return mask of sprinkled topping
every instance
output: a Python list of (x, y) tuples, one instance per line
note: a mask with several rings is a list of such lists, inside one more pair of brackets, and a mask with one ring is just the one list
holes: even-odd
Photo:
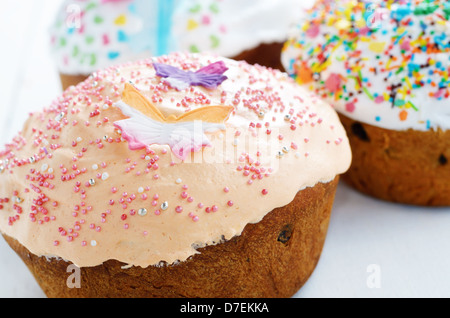
[[(91, 74), (99, 69), (135, 60), (144, 56), (160, 56), (174, 51), (187, 52), (211, 52), (227, 57), (233, 57), (246, 50), (257, 47), (262, 43), (284, 42), (290, 26), (303, 14), (301, 10), (291, 10), (295, 7), (299, 8), (304, 4), (304, 0), (259, 0), (259, 5), (255, 6), (252, 2), (245, 3), (233, 1), (210, 0), (145, 1), (129, 0), (115, 1), (93, 0), (88, 1), (76, 0), (65, 0), (62, 5), (51, 28), (51, 44), (59, 70), (64, 74)], [(111, 105), (103, 102), (99, 107), (107, 110)], [(99, 80), (92, 81), (94, 88), (101, 84)], [(121, 76), (121, 70), (117, 69), (114, 75)], [(274, 16), (282, 16), (284, 19), (273, 19)], [(113, 86), (110, 90), (115, 91)]]
[(219, 61), (204, 67), (195, 72), (182, 70), (172, 66), (155, 62), (154, 65), (156, 71), (156, 75), (166, 79), (165, 80), (170, 86), (179, 90), (183, 90), (190, 86), (202, 86), (209, 89), (217, 88), (221, 83), (228, 78), (223, 74), (228, 70), (223, 61)]
[(431, 1), (398, 1), (386, 0), (378, 2), (344, 0), (338, 1), (319, 0), (309, 12), (308, 18), (298, 29), (297, 35), (293, 36), (286, 45), (283, 54), (283, 61), (289, 73), (298, 81), (334, 105), (339, 112), (351, 118), (385, 128), (399, 130), (411, 128), (422, 130), (441, 128), (450, 129), (448, 106), (450, 98), (450, 40), (449, 8), (448, 1), (443, 0)]
[[(257, 47), (261, 43), (284, 42), (289, 29), (302, 15), (302, 9), (306, 3), (302, 0), (258, 0), (258, 7), (251, 2), (239, 1), (207, 0), (188, 0), (182, 2), (174, 14), (173, 35), (180, 51), (189, 51), (193, 53), (204, 52), (210, 52), (227, 57), (233, 57), (246, 50)], [(276, 19), (272, 17), (283, 17), (283, 19)]]
[[(90, 74), (98, 69), (107, 67), (114, 64), (135, 60), (143, 56), (158, 55), (166, 54), (173, 49), (170, 33), (172, 15), (175, 8), (171, 0), (164, 4), (160, 1), (105, 1), (95, 0), (91, 1), (71, 0), (65, 0), (62, 5), (51, 28), (51, 44), (60, 71), (65, 74)], [(100, 81), (95, 80), (92, 84), (96, 88)], [(100, 107), (107, 109), (110, 105), (106, 103)], [(119, 69), (116, 75), (120, 75)]]
[[(222, 58), (203, 55), (174, 54), (119, 66), (98, 72), (83, 83), (66, 91), (42, 112), (31, 114), (26, 128), (0, 151), (0, 231), (19, 240), (35, 255), (55, 255), (72, 261), (79, 266), (96, 266), (109, 259), (116, 259), (132, 265), (147, 267), (163, 261), (169, 263), (185, 260), (196, 253), (195, 244), (211, 244), (240, 234), (246, 224), (258, 222), (273, 209), (290, 203), (298, 190), (322, 182), (328, 182), (347, 169), (350, 163), (350, 150), (345, 132), (332, 108), (302, 88), (284, 73)], [(127, 91), (142, 103), (129, 103), (146, 117), (161, 116), (153, 120), (163, 127), (177, 124), (181, 130), (194, 119), (189, 141), (202, 139), (202, 133), (210, 142), (192, 152), (183, 139), (175, 140), (174, 136), (187, 136), (186, 132), (173, 134), (173, 144), (169, 145), (165, 136), (149, 140), (129, 133), (141, 131), (124, 111), (116, 106), (123, 98), (130, 81), (136, 90)], [(226, 66), (228, 79), (215, 89), (194, 85), (178, 91), (155, 74), (154, 61), (192, 72), (220, 61)], [(207, 121), (220, 122), (220, 130), (204, 129)], [(186, 149), (188, 153), (182, 161), (173, 149)], [(66, 114), (59, 122), (54, 119), (60, 113)], [(141, 130), (147, 134), (149, 126), (143, 125)], [(151, 110), (139, 107), (152, 103)], [(116, 128), (119, 121), (124, 126), (120, 129)], [(265, 114), (263, 119), (258, 115), (262, 110)]]

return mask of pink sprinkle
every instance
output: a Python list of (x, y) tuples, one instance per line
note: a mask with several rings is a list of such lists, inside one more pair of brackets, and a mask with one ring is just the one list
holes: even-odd
[(311, 25), (307, 31), (306, 30), (306, 34), (309, 38), (313, 38), (317, 37), (320, 31), (320, 29), (319, 25), (315, 24), (311, 24)]
[(351, 102), (349, 103), (347, 103), (346, 106), (346, 110), (349, 112), (354, 112), (355, 108), (355, 104)]
[(227, 204), (229, 207), (233, 206), (234, 205), (233, 201), (228, 201)]
[(177, 206), (175, 210), (177, 213), (181, 213), (183, 210), (184, 209), (180, 206)]
[(411, 49), (410, 42), (409, 40), (404, 40), (400, 47), (402, 50), (409, 51)]
[(263, 195), (267, 195), (268, 194), (268, 190), (267, 189), (263, 189), (262, 192)]
[(110, 41), (108, 35), (109, 34), (104, 34), (102, 38), (103, 39), (103, 43), (106, 47), (108, 45)]
[(385, 99), (384, 100), (384, 96), (380, 95), (375, 98), (375, 102), (378, 104), (383, 103)]
[(202, 17), (202, 24), (207, 25), (209, 25), (211, 21), (210, 17), (207, 15), (206, 15)]
[(335, 92), (341, 89), (341, 83), (342, 82), (341, 78), (339, 74), (332, 73), (325, 82), (325, 84), (327, 88), (330, 92)]

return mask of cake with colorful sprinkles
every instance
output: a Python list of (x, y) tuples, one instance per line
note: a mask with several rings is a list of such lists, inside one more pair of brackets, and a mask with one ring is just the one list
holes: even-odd
[(89, 75), (97, 70), (113, 65), (167, 53), (174, 49), (170, 31), (173, 12), (178, 0), (64, 0), (50, 29), (51, 51), (55, 58), (55, 63), (60, 74), (63, 90), (86, 79)]
[(295, 0), (280, 0), (276, 1), (260, 0), (256, 6), (254, 0), (72, 0), (65, 0), (58, 13), (50, 30), (51, 46), (64, 89), (80, 82), (99, 69), (126, 62), (170, 53), (175, 51), (196, 53), (206, 52), (278, 69), (282, 68), (280, 58), (282, 45), (287, 39), (288, 30), (301, 16), (309, 1)]
[(286, 74), (273, 69), (206, 54), (176, 53), (156, 58), (127, 63), (97, 72), (79, 85), (71, 87), (41, 112), (31, 114), (23, 129), (0, 153), (0, 232), (27, 265), (48, 297), (289, 297), (295, 294), (311, 275), (321, 255), (339, 176), (349, 168), (351, 159), (350, 147), (346, 133), (334, 109), (315, 95), (300, 87)]
[(283, 50), (282, 59), (287, 71), (299, 83), (329, 103), (337, 110), (348, 133), (353, 153), (352, 167), (344, 178), (348, 183), (365, 193), (386, 200), (403, 203), (431, 206), (450, 206), (450, 130), (450, 21), (450, 2), (441, 0), (431, 1), (338, 1), (319, 0), (308, 12), (306, 17), (291, 34)]
[(311, 5), (312, 0), (260, 0), (256, 2), (252, 0), (189, 0), (180, 2), (174, 16), (173, 36), (179, 51), (193, 52), (207, 52), (238, 60), (244, 60), (251, 64), (258, 64), (268, 67), (284, 70), (281, 61), (281, 51), (284, 43), (288, 38), (289, 29), (304, 15), (304, 10)]

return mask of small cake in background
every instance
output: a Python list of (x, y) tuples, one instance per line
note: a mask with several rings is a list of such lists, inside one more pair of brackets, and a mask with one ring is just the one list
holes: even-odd
[(331, 1), (321, 0), (316, 3), (298, 28), (294, 30), (283, 51), (283, 64), (296, 81), (330, 103), (337, 110), (349, 136), (353, 154), (352, 166), (343, 178), (353, 187), (367, 194), (387, 201), (426, 206), (450, 206), (450, 45), (450, 3), (446, 1)]
[(311, 1), (293, 0), (280, 0), (276, 1), (260, 0), (256, 6), (254, 1), (232, 0), (96, 0), (89, 1), (78, 0), (65, 0), (51, 29), (51, 46), (61, 77), (63, 89), (77, 84), (99, 69), (125, 62), (167, 54), (175, 51), (197, 53), (206, 52), (278, 69), (282, 69), (281, 60), (281, 49), (287, 38), (288, 31), (302, 15), (306, 6)]
[(312, 5), (312, 0), (260, 0), (256, 2), (252, 0), (196, 0), (192, 1), (181, 1), (174, 16), (174, 23), (173, 35), (180, 51), (199, 52), (208, 52), (237, 60), (244, 60), (250, 64), (257, 64), (277, 69), (284, 70), (281, 60), (281, 51), (284, 43), (288, 38), (289, 31), (303, 15), (305, 9)]
[(204, 298), (253, 297), (292, 297), (309, 278), (319, 260), (325, 239), (339, 176), (349, 168), (351, 159), (350, 146), (344, 130), (334, 109), (298, 85), (286, 73), (212, 55), (176, 53), (126, 64), (98, 71), (82, 83), (67, 90), (43, 111), (30, 115), (21, 133), (3, 148), (0, 154), (0, 230), (6, 240), (24, 261), (48, 297), (200, 297)]
[(81, 82), (97, 70), (113, 65), (158, 55), (166, 54), (174, 49), (170, 33), (172, 14), (179, 0), (94, 0), (90, 1), (80, 0), (65, 0), (60, 9), (50, 30), (51, 42), (51, 47), (61, 79), (63, 89)]

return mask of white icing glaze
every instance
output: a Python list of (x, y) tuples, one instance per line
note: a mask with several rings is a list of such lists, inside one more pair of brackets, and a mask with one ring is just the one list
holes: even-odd
[[(158, 37), (158, 5), (161, 1), (153, 0), (121, 0), (104, 3), (100, 0), (85, 1), (81, 0), (65, 0), (60, 9), (50, 30), (51, 46), (58, 69), (61, 73), (70, 75), (89, 74), (95, 71), (109, 66), (150, 57), (159, 53), (158, 45), (162, 45)], [(167, 45), (166, 50), (172, 51), (170, 36), (163, 43)], [(170, 12), (166, 13), (170, 18)]]
[(180, 9), (174, 14), (174, 37), (180, 51), (188, 51), (209, 52), (227, 57), (233, 57), (244, 51), (254, 48), (263, 43), (267, 44), (286, 41), (289, 30), (303, 15), (303, 11), (312, 1), (292, 0), (260, 0), (256, 2), (252, 0), (196, 0), (192, 1), (185, 1), (180, 4)]
[(227, 57), (232, 57), (243, 51), (257, 47), (260, 43), (285, 42), (288, 30), (303, 15), (303, 10), (312, 1), (296, 0), (260, 0), (256, 3), (252, 0), (124, 0), (102, 4), (100, 0), (85, 1), (81, 0), (65, 0), (50, 31), (51, 37), (51, 45), (59, 71), (64, 74), (76, 75), (81, 74), (88, 74), (109, 66), (152, 56), (157, 56), (177, 51), (183, 52), (196, 51), (209, 52)]
[[(412, 129), (422, 131), (433, 129), (450, 129), (449, 87), (450, 67), (450, 24), (445, 18), (444, 1), (436, 1), (431, 4), (440, 6), (437, 10), (427, 14), (413, 14), (418, 7), (413, 1), (406, 5), (383, 1), (371, 11), (365, 7), (369, 2), (342, 1), (338, 3), (330, 1), (319, 1), (306, 18), (294, 29), (282, 55), (283, 63), (288, 73), (297, 78), (299, 82), (318, 94), (335, 107), (337, 111), (350, 118), (379, 127), (394, 130), (403, 130)], [(299, 79), (299, 73), (306, 70), (300, 66), (303, 62), (320, 78), (307, 83)], [(396, 85), (400, 85), (394, 100), (389, 96)], [(375, 15), (376, 21), (367, 20)], [(362, 87), (357, 83), (361, 79)], [(413, 68), (418, 70), (411, 73)]]

